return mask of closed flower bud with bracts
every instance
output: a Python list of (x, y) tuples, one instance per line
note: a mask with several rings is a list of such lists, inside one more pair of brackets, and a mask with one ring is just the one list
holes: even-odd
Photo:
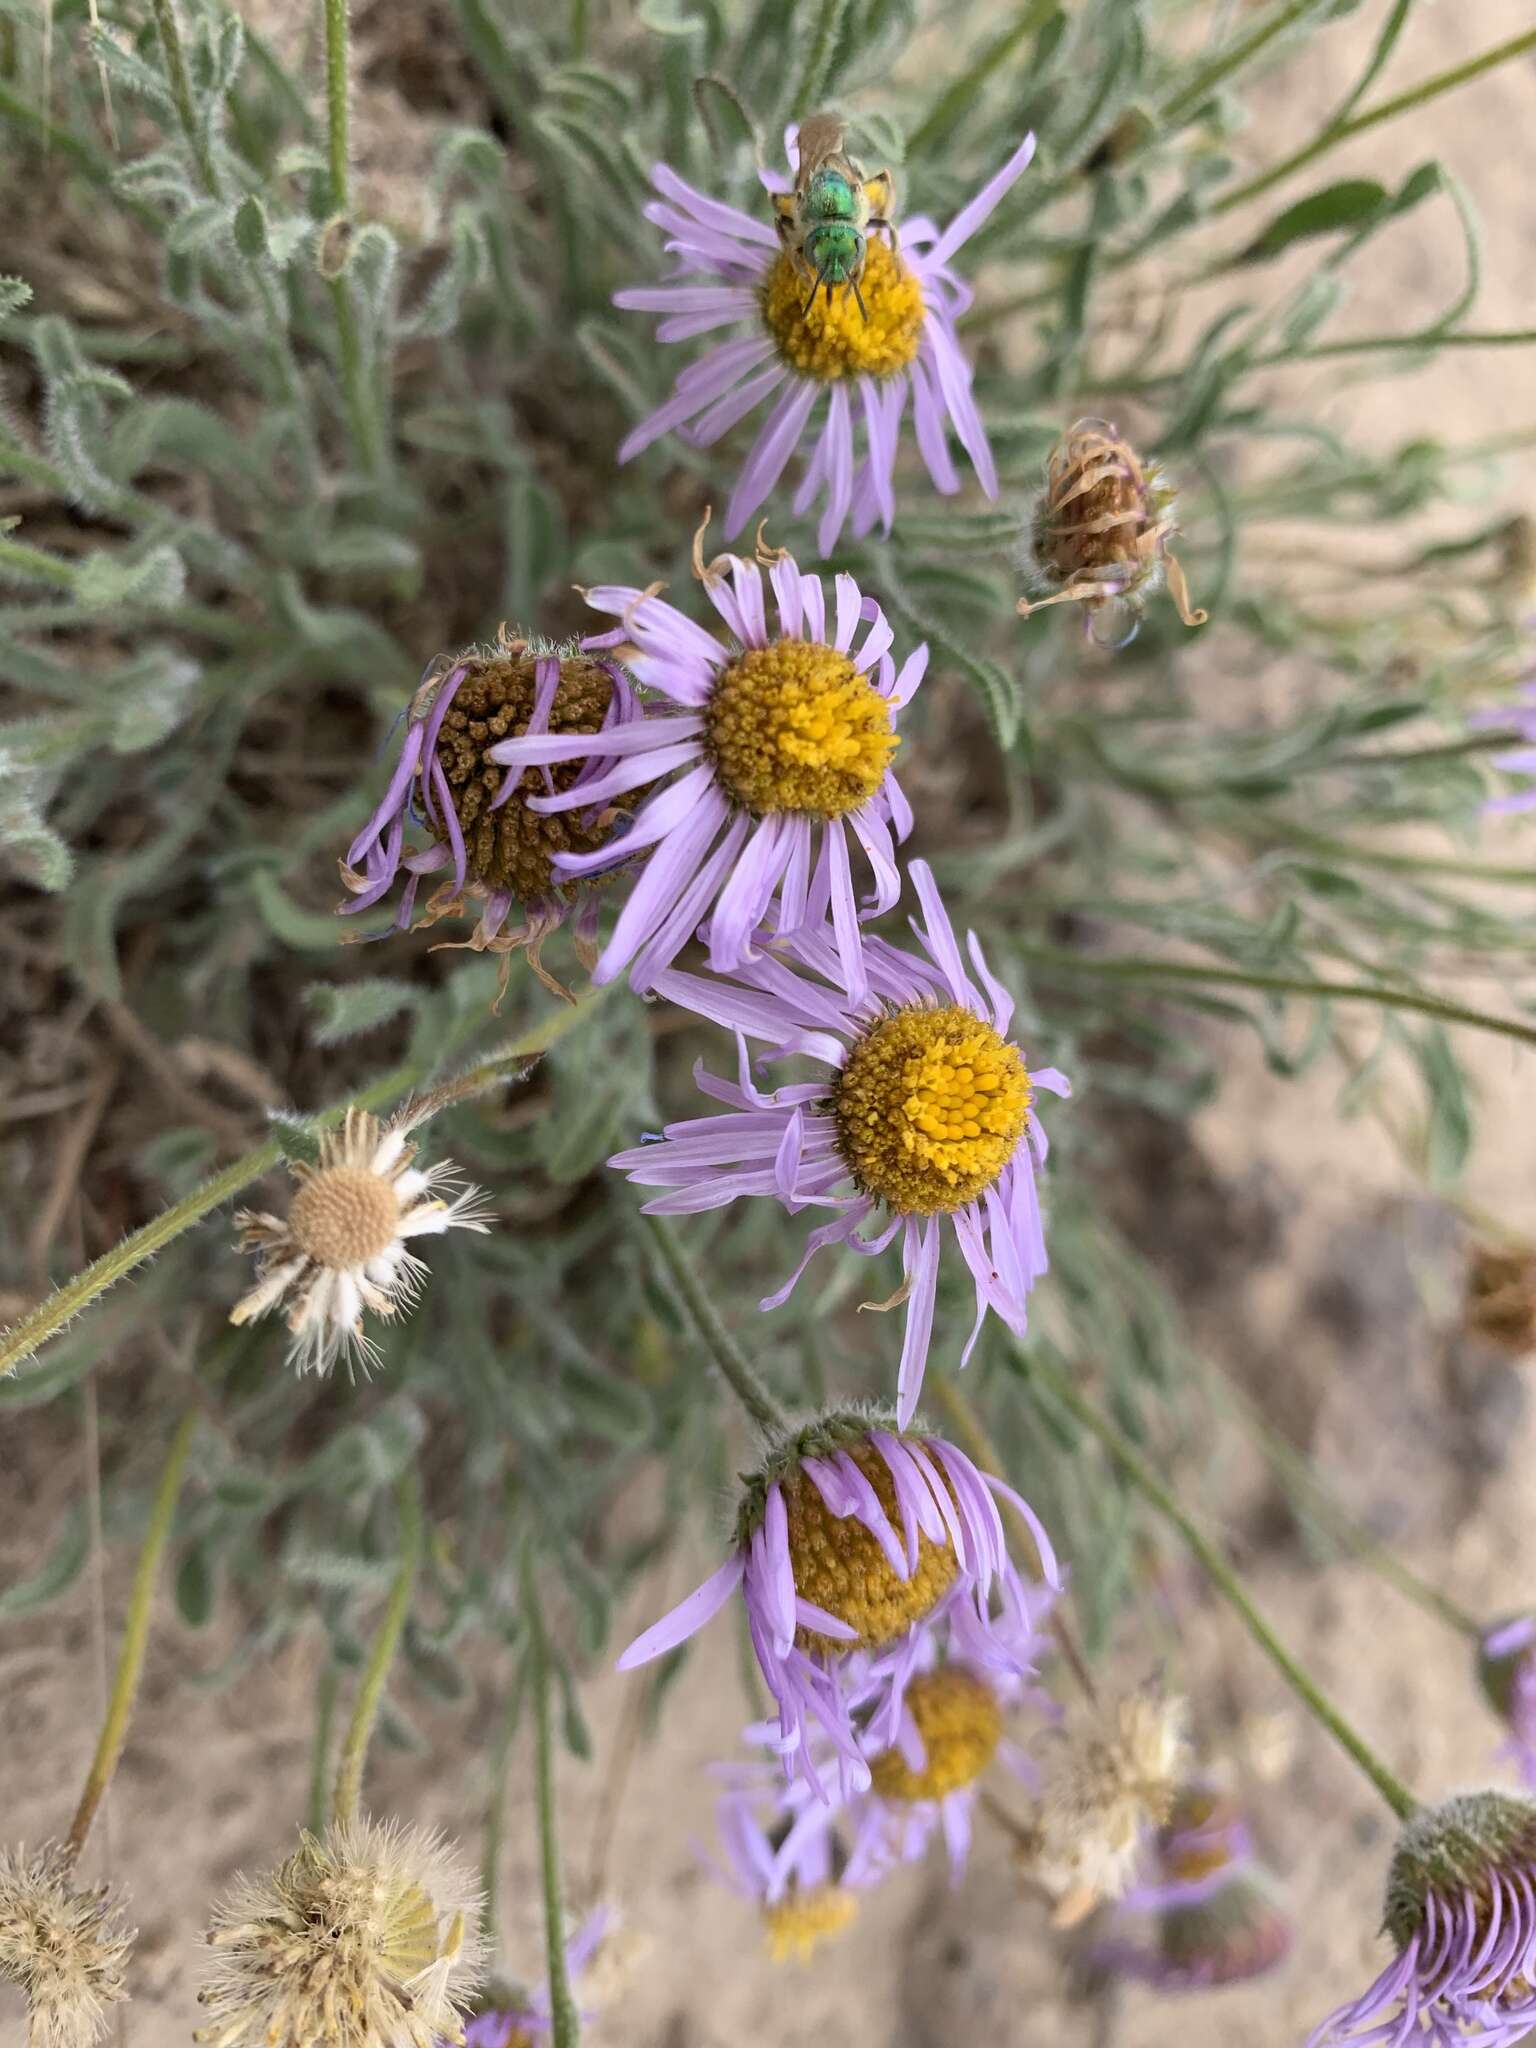
[[(464, 912), (467, 901), (482, 906), (471, 938), (457, 943), (501, 956), (503, 994), (514, 950), (525, 949), (534, 972), (556, 994), (569, 992), (542, 967), (542, 944), (574, 913), (577, 952), (588, 970), (594, 965), (600, 882), (572, 878), (555, 868), (557, 856), (587, 854), (608, 840), (616, 812), (606, 800), (548, 811), (531, 808), (530, 797), (573, 796), (611, 767), (601, 742), (638, 716), (639, 704), (625, 671), (606, 654), (534, 645), (503, 630), (499, 644), (432, 664), (408, 707), (405, 736), (387, 792), (339, 865), (351, 900), (340, 907), (349, 916), (380, 902), (405, 877), (394, 928), (411, 928), (421, 878), (451, 870), (414, 921), (424, 926)], [(582, 756), (508, 773), (491, 752), (503, 741), (524, 738), (587, 740)], [(405, 827), (414, 820), (430, 835), (424, 844), (407, 848)]]
[(1465, 1326), (1475, 1336), (1517, 1358), (1536, 1353), (1536, 1247), (1526, 1245), (1498, 1246), (1483, 1244), (1474, 1246), (1468, 1258), (1465, 1304)]
[[(875, 1414), (836, 1410), (771, 1444), (758, 1470), (747, 1478), (731, 1556), (674, 1611), (635, 1639), (619, 1662), (627, 1670), (663, 1654), (695, 1633), (741, 1589), (753, 1651), (779, 1710), (776, 1749), (821, 1794), (826, 1786), (817, 1748), (831, 1750), (842, 1797), (869, 1784), (869, 1767), (860, 1733), (865, 1708), (890, 1728), (883, 1746), (893, 1742), (907, 1686), (924, 1664), (925, 1636), (917, 1624), (947, 1619), (968, 1661), (982, 1668), (1005, 1668), (1018, 1634), (1014, 1619), (1032, 1600), (1006, 1550), (996, 1495), (1012, 1502), (1036, 1536), (1041, 1574), (1052, 1589), (1061, 1583), (1049, 1540), (1028, 1505), (954, 1446), (919, 1429), (900, 1431)], [(884, 1653), (871, 1671), (869, 1652)]]
[(69, 1857), (55, 1844), (30, 1852), (21, 1848), (0, 1850), (0, 1981), (17, 1986), (27, 1999), (29, 2012), (28, 2048), (89, 2048), (104, 2031), (106, 2009), (126, 1997), (123, 1976), (132, 1938), (122, 1925), (118, 1903), (107, 1889), (75, 1886)]
[(1021, 616), (1058, 603), (1081, 602), (1089, 635), (1106, 647), (1124, 646), (1134, 635), (1147, 598), (1165, 582), (1185, 625), (1203, 625), (1208, 613), (1191, 607), (1183, 570), (1168, 545), (1177, 530), (1175, 489), (1156, 465), (1144, 464), (1134, 449), (1105, 422), (1084, 418), (1069, 428), (1048, 459), (1045, 486), (1035, 506), (1021, 556), (1021, 570), (1033, 595), (1018, 602)]
[(1147, 1688), (1124, 1697), (1107, 1709), (1093, 1712), (1040, 1746), (1042, 1792), (1028, 1872), (1057, 1900), (1056, 1924), (1073, 1925), (1098, 1903), (1118, 1899), (1131, 1883), (1149, 1834), (1169, 1819), (1187, 1760), (1185, 1702)]
[(241, 1880), (216, 1908), (207, 1940), (216, 1954), (199, 1999), (209, 2017), (194, 2038), (209, 2048), (429, 2048), (464, 2042), (462, 2014), (481, 1974), (480, 1891), (467, 1867), (437, 1836), (393, 1823), (361, 1822), (330, 1827), (321, 1839), (305, 1833), (298, 1850), (272, 1873)]
[(1459, 1796), (1415, 1814), (1405, 1825), (1390, 1866), (1383, 1929), (1397, 1953), (1362, 1996), (1332, 2012), (1310, 2036), (1306, 2048), (1359, 2048), (1389, 2040), (1398, 2048), (1509, 2048), (1536, 2032), (1536, 1805), (1525, 1799), (1491, 1791)]
[(426, 1264), (407, 1247), (412, 1239), (457, 1228), (486, 1232), (491, 1214), (477, 1189), (459, 1184), (456, 1169), (447, 1161), (426, 1169), (414, 1166), (415, 1146), (408, 1142), (409, 1116), (387, 1125), (355, 1107), (348, 1110), (341, 1131), (322, 1137), (317, 1164), (291, 1167), (297, 1186), (286, 1220), (265, 1212), (237, 1211), (241, 1247), (257, 1252), (258, 1283), (231, 1311), (230, 1322), (241, 1325), (289, 1299), (290, 1359), (298, 1371), (326, 1374), (341, 1356), (366, 1368), (378, 1359), (377, 1349), (363, 1329), (364, 1310), (389, 1318), (414, 1299), (427, 1274)]

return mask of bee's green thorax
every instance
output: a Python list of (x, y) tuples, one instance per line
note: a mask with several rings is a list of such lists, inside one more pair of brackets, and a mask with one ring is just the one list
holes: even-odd
[(804, 255), (812, 270), (829, 285), (842, 285), (859, 274), (863, 263), (865, 239), (857, 227), (839, 222), (813, 227), (805, 238)]
[(812, 176), (805, 194), (804, 209), (806, 217), (814, 223), (828, 224), (840, 221), (857, 221), (860, 208), (860, 194), (848, 178), (838, 171), (823, 167)]

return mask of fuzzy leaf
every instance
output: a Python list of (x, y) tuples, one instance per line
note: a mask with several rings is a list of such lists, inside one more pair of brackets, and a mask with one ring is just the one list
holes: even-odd
[(10, 1620), (36, 1612), (48, 1605), (71, 1586), (84, 1568), (90, 1549), (88, 1521), (83, 1509), (78, 1504), (67, 1510), (59, 1531), (43, 1563), (30, 1577), (16, 1580), (0, 1592), (0, 1619)]
[(371, 1032), (422, 1002), (424, 992), (406, 983), (383, 977), (372, 977), (348, 983), (311, 983), (304, 994), (314, 1020), (312, 1035), (317, 1046), (330, 1047)]

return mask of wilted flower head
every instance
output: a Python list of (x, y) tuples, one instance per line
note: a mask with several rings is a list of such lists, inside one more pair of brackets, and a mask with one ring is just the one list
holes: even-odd
[(80, 1888), (72, 1881), (71, 1861), (58, 1845), (49, 1845), (37, 1850), (0, 1849), (0, 1980), (18, 1986), (29, 2002), (29, 2048), (85, 2048), (102, 2033), (107, 2007), (126, 1997), (123, 1976), (132, 1938), (122, 1925), (119, 1905), (107, 1888)]
[(1087, 1955), (1088, 1967), (1138, 1979), (1162, 1990), (1192, 1990), (1243, 1981), (1264, 1973), (1282, 1959), (1290, 1946), (1291, 1928), (1271, 1878), (1257, 1863), (1246, 1824), (1234, 1804), (1208, 1785), (1190, 1784), (1179, 1791), (1170, 1817), (1150, 1848), (1151, 1874), (1123, 1897), (1106, 1934), (1094, 1940)]
[(856, 1873), (849, 1873), (847, 1852), (837, 1830), (835, 1808), (790, 1794), (768, 1801), (745, 1790), (731, 1790), (717, 1805), (717, 1828), (725, 1860), (717, 1872), (736, 1893), (757, 1904), (772, 1961), (806, 1961), (821, 1944), (843, 1932), (858, 1915), (860, 1889)]
[[(355, 914), (380, 901), (406, 875), (394, 928), (411, 928), (420, 879), (452, 867), (416, 922), (426, 926), (464, 911), (467, 900), (482, 905), (468, 948), (501, 955), (503, 993), (513, 952), (522, 948), (543, 983), (562, 996), (568, 993), (541, 965), (542, 944), (574, 912), (577, 949), (587, 967), (592, 965), (599, 904), (593, 886), (556, 871), (556, 856), (590, 851), (606, 841), (614, 811), (586, 793), (604, 773), (603, 736), (617, 734), (638, 712), (633, 687), (618, 664), (602, 653), (536, 647), (504, 632), (498, 645), (432, 663), (409, 705), (404, 740), (388, 789), (340, 865), (350, 897), (342, 914)], [(492, 751), (499, 741), (526, 735), (578, 737), (586, 743), (581, 758), (508, 776)], [(530, 807), (534, 795), (566, 797), (569, 804), (553, 812)], [(405, 829), (414, 820), (430, 835), (424, 844), (408, 849)], [(523, 921), (509, 923), (517, 906)]]
[(1018, 603), (1021, 615), (1061, 602), (1082, 602), (1089, 631), (1105, 645), (1122, 645), (1133, 636), (1146, 600), (1165, 580), (1185, 625), (1202, 625), (1208, 614), (1191, 608), (1182, 568), (1167, 546), (1177, 529), (1175, 490), (1157, 466), (1143, 463), (1133, 448), (1106, 423), (1084, 418), (1068, 430), (1048, 458), (1046, 484), (1036, 504), (1021, 563), (1027, 583), (1044, 594)]
[(523, 775), (552, 762), (584, 774), (568, 791), (530, 797), (531, 812), (562, 818), (573, 804), (617, 798), (646, 783), (655, 787), (627, 829), (592, 849), (562, 853), (554, 863), (559, 877), (582, 878), (648, 850), (645, 867), (630, 892), (593, 977), (603, 983), (628, 967), (633, 987), (646, 991), (707, 918), (711, 965), (725, 971), (748, 956), (771, 905), (779, 933), (831, 918), (844, 987), (863, 993), (859, 916), (852, 875), (862, 859), (874, 884), (863, 913), (874, 915), (895, 905), (900, 889), (894, 846), (910, 832), (912, 816), (890, 766), (900, 743), (896, 720), (923, 678), (928, 656), (921, 644), (897, 667), (890, 652), (894, 635), (879, 605), (847, 575), (836, 576), (831, 604), (820, 576), (802, 572), (784, 551), (767, 557), (769, 591), (759, 563), (728, 555), (705, 566), (699, 535), (695, 564), (705, 594), (732, 637), (729, 645), (704, 630), (654, 591), (611, 585), (586, 592), (590, 606), (623, 622), (587, 646), (632, 645), (635, 677), (669, 702), (615, 735), (554, 734), (505, 740), (487, 750), (491, 760)]
[(469, 1870), (439, 1837), (399, 1824), (366, 1821), (330, 1827), (321, 1839), (305, 1833), (298, 1850), (273, 1872), (243, 1880), (216, 1906), (208, 1941), (217, 1954), (199, 1998), (209, 2017), (195, 2038), (211, 2048), (438, 2048), (439, 2036), (456, 2045), (464, 2039), (460, 2016), (481, 1972), (480, 1892)]
[(293, 1338), (289, 1355), (299, 1372), (327, 1373), (340, 1356), (372, 1364), (379, 1354), (363, 1328), (364, 1309), (388, 1318), (414, 1299), (427, 1273), (426, 1264), (407, 1248), (410, 1239), (458, 1228), (486, 1232), (491, 1215), (477, 1189), (457, 1185), (457, 1171), (448, 1161), (423, 1170), (412, 1165), (416, 1149), (407, 1139), (409, 1118), (387, 1125), (355, 1107), (348, 1110), (340, 1131), (322, 1136), (317, 1165), (291, 1164), (296, 1190), (285, 1220), (266, 1212), (238, 1211), (241, 1247), (256, 1251), (259, 1282), (231, 1311), (230, 1322), (242, 1325), (291, 1297), (287, 1320)]
[(1496, 1246), (1484, 1244), (1473, 1246), (1468, 1259), (1465, 1308), (1466, 1327), (1477, 1336), (1518, 1358), (1536, 1352), (1536, 1246)]
[(1108, 1709), (1091, 1712), (1040, 1747), (1042, 1791), (1030, 1872), (1058, 1902), (1057, 1921), (1066, 1925), (1082, 1917), (1094, 1904), (1119, 1898), (1131, 1884), (1147, 1835), (1169, 1818), (1186, 1760), (1186, 1705), (1147, 1688), (1123, 1697)]
[[(531, 1990), (492, 1983), (477, 1997), (475, 2014), (467, 2020), (463, 2033), (464, 2048), (535, 2048), (553, 2033), (552, 2006), (546, 1982)], [(601, 1905), (587, 1914), (565, 1944), (565, 1972), (574, 1989), (618, 1924), (613, 1909)]]
[(742, 1587), (756, 1659), (779, 1710), (777, 1748), (823, 1797), (827, 1791), (815, 1751), (822, 1741), (832, 1749), (843, 1795), (868, 1783), (868, 1768), (854, 1716), (871, 1703), (871, 1672), (861, 1652), (887, 1652), (876, 1674), (893, 1731), (906, 1687), (925, 1655), (919, 1622), (949, 1614), (978, 1662), (1005, 1662), (1015, 1637), (994, 1623), (994, 1592), (1005, 1616), (1014, 1615), (1027, 1598), (1007, 1551), (994, 1493), (1013, 1502), (1034, 1532), (1043, 1578), (1053, 1587), (1060, 1579), (1049, 1540), (1028, 1505), (954, 1446), (922, 1431), (898, 1432), (868, 1414), (838, 1410), (775, 1442), (745, 1486), (731, 1557), (674, 1611), (635, 1640), (619, 1661), (625, 1671), (661, 1655), (698, 1631)]
[(1517, 1765), (1526, 1784), (1536, 1789), (1536, 1615), (1525, 1614), (1501, 1623), (1485, 1632), (1478, 1645), (1478, 1675), (1486, 1697), (1510, 1731), (1504, 1754)]
[(1307, 2048), (1390, 2042), (1397, 2048), (1421, 2041), (1433, 2048), (1510, 2048), (1536, 2030), (1536, 1804), (1505, 1794), (1486, 1792), (1456, 1797), (1417, 1814), (1405, 1825), (1390, 1867), (1383, 1927), (1398, 1953), (1361, 1997), (1335, 2011), (1310, 2035)]
[[(919, 452), (937, 490), (948, 495), (961, 487), (947, 439), (951, 425), (989, 498), (998, 493), (995, 468), (955, 325), (973, 296), (949, 265), (1027, 167), (1035, 147), (1030, 135), (943, 231), (920, 214), (901, 223), (899, 255), (871, 237), (859, 283), (863, 310), (851, 291), (821, 290), (808, 302), (809, 272), (781, 242), (767, 210), (755, 217), (697, 191), (662, 163), (651, 172), (658, 196), (645, 213), (666, 235), (678, 267), (667, 281), (617, 292), (616, 305), (664, 315), (656, 338), (675, 342), (743, 324), (751, 331), (721, 344), (680, 373), (672, 396), (632, 432), (617, 457), (625, 463), (675, 429), (694, 446), (710, 446), (766, 399), (774, 402), (736, 482), (726, 513), (727, 538), (740, 532), (773, 491), (795, 451), (810, 439), (810, 455), (793, 503), (798, 517), (825, 495), (817, 548), (826, 556), (851, 516), (855, 535), (891, 526), (901, 421), (910, 397)], [(790, 178), (768, 172), (762, 180), (773, 193), (789, 190)], [(786, 133), (786, 152), (795, 160), (798, 129)]]
[[(734, 1113), (669, 1124), (661, 1140), (617, 1154), (609, 1162), (638, 1184), (666, 1190), (645, 1205), (647, 1214), (692, 1213), (752, 1196), (774, 1197), (794, 1214), (806, 1206), (832, 1212), (832, 1220), (809, 1231), (804, 1258), (788, 1282), (760, 1304), (767, 1311), (787, 1299), (814, 1253), (833, 1244), (874, 1257), (900, 1236), (904, 1285), (889, 1306), (907, 1305), (897, 1385), (897, 1421), (908, 1424), (919, 1399), (933, 1325), (941, 1255), (952, 1240), (975, 1285), (976, 1320), (959, 1362), (966, 1363), (989, 1310), (1017, 1334), (1027, 1327), (1026, 1297), (1048, 1266), (1036, 1175), (1049, 1149), (1037, 1106), (1041, 1092), (1066, 1096), (1070, 1085), (1055, 1068), (1030, 1068), (1010, 1034), (1014, 1000), (992, 974), (973, 932), (966, 962), (927, 863), (915, 860), (909, 869), (923, 915), (914, 925), (921, 955), (866, 937), (861, 948), (868, 993), (859, 1000), (844, 994), (834, 936), (806, 929), (742, 965), (729, 981), (670, 970), (655, 979), (657, 993), (739, 1034), (739, 1080), (733, 1084), (697, 1071), (699, 1087)], [(764, 1093), (752, 1080), (746, 1040), (767, 1042), (770, 1058), (799, 1054), (829, 1070), (825, 1076)]]

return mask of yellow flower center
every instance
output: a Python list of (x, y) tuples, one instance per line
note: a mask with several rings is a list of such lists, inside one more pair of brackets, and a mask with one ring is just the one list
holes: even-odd
[(900, 1213), (924, 1215), (954, 1211), (972, 1200), (997, 1179), (1018, 1147), (1027, 1126), (1031, 1097), (1030, 1080), (1020, 1052), (969, 1010), (954, 1006), (931, 1009), (916, 1006), (900, 1010), (875, 1025), (853, 1048), (835, 1086), (834, 1111), (841, 1154), (858, 1184)]
[(854, 1894), (833, 1884), (790, 1892), (782, 1901), (763, 1907), (771, 1958), (776, 1963), (791, 1959), (805, 1962), (820, 1942), (843, 1931), (857, 1915), (858, 1901)]
[[(909, 1579), (900, 1579), (874, 1535), (853, 1516), (838, 1518), (830, 1512), (813, 1482), (798, 1469), (782, 1483), (788, 1519), (788, 1545), (797, 1593), (856, 1630), (857, 1643), (837, 1641), (803, 1628), (796, 1636), (801, 1648), (836, 1655), (857, 1647), (878, 1648), (899, 1638), (931, 1611), (957, 1576), (959, 1565), (953, 1548), (920, 1535), (917, 1564)], [(873, 1488), (893, 1528), (900, 1534), (902, 1526), (894, 1479), (876, 1448), (861, 1442), (847, 1451)]]
[(787, 639), (742, 652), (718, 677), (705, 712), (708, 741), (720, 781), (737, 803), (756, 815), (794, 811), (834, 819), (858, 808), (875, 795), (899, 742), (890, 704), (846, 656), (821, 643)]
[(924, 308), (921, 284), (914, 270), (895, 256), (882, 238), (870, 236), (858, 285), (867, 320), (851, 289), (821, 287), (807, 311), (813, 278), (804, 266), (787, 252), (778, 254), (762, 291), (763, 319), (783, 361), (800, 374), (826, 382), (857, 374), (888, 376), (906, 368), (917, 354), (923, 330)]
[(983, 1680), (963, 1669), (947, 1667), (916, 1676), (906, 1689), (906, 1705), (915, 1722), (926, 1751), (925, 1767), (915, 1772), (896, 1748), (879, 1755), (871, 1764), (873, 1788), (884, 1799), (907, 1802), (936, 1800), (977, 1780), (996, 1752), (1002, 1729), (1001, 1707), (994, 1692)]
[(400, 1204), (392, 1182), (360, 1166), (333, 1165), (306, 1172), (291, 1204), (287, 1231), (299, 1249), (319, 1265), (335, 1270), (362, 1267), (391, 1245), (400, 1218)]

